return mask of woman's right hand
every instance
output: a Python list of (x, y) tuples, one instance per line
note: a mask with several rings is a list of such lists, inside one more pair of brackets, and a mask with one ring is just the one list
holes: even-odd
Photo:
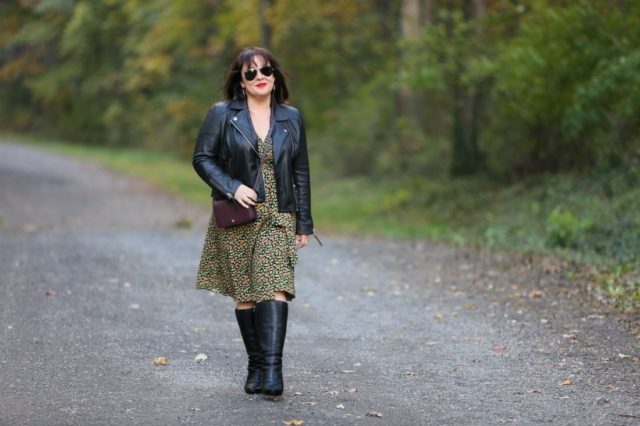
[(251, 206), (255, 206), (257, 201), (257, 193), (251, 188), (243, 184), (241, 184), (237, 189), (234, 195), (234, 199), (244, 208), (248, 208)]

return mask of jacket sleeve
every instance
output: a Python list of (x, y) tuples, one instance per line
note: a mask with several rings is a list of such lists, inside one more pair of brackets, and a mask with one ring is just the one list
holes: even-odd
[(311, 212), (311, 200), (309, 164), (307, 148), (306, 133), (301, 113), (299, 116), (299, 148), (297, 154), (293, 160), (293, 176), (298, 204), (296, 234), (307, 235), (313, 234), (314, 230)]
[(211, 187), (223, 193), (227, 198), (232, 199), (235, 192), (241, 183), (239, 180), (231, 178), (224, 170), (221, 166), (222, 162), (220, 156), (224, 133), (223, 130), (226, 124), (224, 121), (224, 106), (221, 102), (211, 107), (201, 128), (198, 135), (192, 161), (193, 166), (200, 178)]

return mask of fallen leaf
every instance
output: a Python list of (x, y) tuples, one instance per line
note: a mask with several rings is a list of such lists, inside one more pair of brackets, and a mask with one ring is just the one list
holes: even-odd
[(131, 286), (131, 283), (129, 282), (124, 282), (123, 285), (123, 287), (128, 288), (132, 287)]
[(208, 357), (207, 355), (203, 353), (200, 353), (196, 355), (194, 359), (197, 362), (204, 361), (208, 359)]
[(406, 376), (413, 376), (417, 375), (417, 372), (413, 371), (405, 371), (404, 374)]
[(348, 373), (347, 374), (351, 373), (355, 373), (355, 370), (343, 370), (340, 372), (344, 373)]
[(45, 294), (47, 295), (45, 296), (55, 296), (56, 294), (57, 293), (53, 290), (47, 290)]
[(358, 390), (355, 388), (352, 388), (344, 390), (348, 393), (356, 393)]
[(468, 310), (475, 310), (477, 306), (475, 306), (477, 305), (472, 303), (468, 303), (463, 306), (463, 307)]
[(342, 404), (337, 404), (336, 407), (338, 409), (343, 409), (346, 407)]
[(535, 389), (531, 389), (527, 391), (528, 394), (532, 394), (541, 393), (539, 390)]
[(132, 309), (139, 309), (140, 307), (140, 305), (136, 303), (133, 303), (129, 305), (129, 308)]
[(529, 292), (529, 298), (536, 298), (543, 297), (544, 293), (544, 292), (540, 290), (535, 289)]
[(577, 338), (576, 334), (570, 333), (568, 334), (563, 334), (562, 337), (566, 339), (572, 340), (576, 340)]
[(505, 344), (497, 344), (491, 349), (495, 352), (502, 353), (507, 351), (508, 350), (508, 346)]
[(23, 227), (24, 231), (27, 232), (34, 232), (38, 230), (38, 225), (34, 224), (25, 224)]
[(330, 395), (334, 395), (334, 396), (339, 394), (340, 392), (336, 390), (333, 390), (325, 392)]
[(294, 392), (293, 395), (296, 396), (302, 396), (303, 394), (302, 392), (296, 391), (298, 392)]
[(618, 357), (622, 359), (626, 358), (630, 358), (630, 355), (622, 354), (624, 353), (620, 353), (619, 352)]
[(564, 380), (561, 384), (561, 385), (565, 386), (573, 384), (571, 383), (573, 382), (569, 379)]
[(441, 313), (436, 313), (433, 318), (433, 319), (437, 321), (441, 321), (444, 317), (445, 316)]
[(154, 360), (154, 364), (160, 366), (158, 365), (162, 365), (163, 366), (168, 364), (168, 358), (163, 356), (159, 357), (155, 357)]
[(381, 418), (384, 416), (380, 413), (376, 412), (367, 412), (366, 415), (368, 417), (377, 417)]
[(284, 420), (282, 421), (283, 425), (288, 426), (300, 426), (304, 424), (304, 421), (300, 419), (293, 419), (291, 420)]

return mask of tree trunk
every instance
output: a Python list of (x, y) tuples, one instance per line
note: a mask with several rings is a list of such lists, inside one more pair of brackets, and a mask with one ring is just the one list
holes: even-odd
[(271, 41), (272, 29), (270, 24), (267, 18), (268, 12), (273, 4), (273, 0), (260, 0), (259, 3), (260, 36), (261, 40), (261, 46), (267, 49), (270, 49)]
[[(463, 82), (462, 78), (465, 71), (463, 63), (467, 59), (462, 56), (472, 54), (459, 47), (455, 60), (457, 65), (450, 79), (453, 100), (452, 157), (451, 172), (453, 176), (462, 176), (476, 173), (482, 169), (484, 165), (481, 151), (479, 147), (478, 129), (479, 119), (486, 90), (480, 83), (473, 86)], [(485, 12), (485, 0), (463, 0), (463, 15), (466, 20), (476, 20), (476, 34), (469, 34), (470, 37), (481, 37), (483, 30), (482, 25), (480, 24)]]

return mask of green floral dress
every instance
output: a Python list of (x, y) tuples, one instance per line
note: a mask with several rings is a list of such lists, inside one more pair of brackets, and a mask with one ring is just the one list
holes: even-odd
[(275, 177), (271, 144), (268, 135), (267, 144), (258, 137), (259, 152), (264, 152), (266, 146), (270, 147), (263, 166), (265, 193), (265, 202), (257, 204), (257, 221), (228, 228), (218, 228), (212, 212), (197, 275), (196, 287), (220, 293), (231, 297), (237, 302), (256, 302), (274, 299), (276, 290), (286, 292), (288, 300), (295, 298), (294, 267), (298, 260), (295, 245), (296, 216), (292, 213), (278, 211)]

